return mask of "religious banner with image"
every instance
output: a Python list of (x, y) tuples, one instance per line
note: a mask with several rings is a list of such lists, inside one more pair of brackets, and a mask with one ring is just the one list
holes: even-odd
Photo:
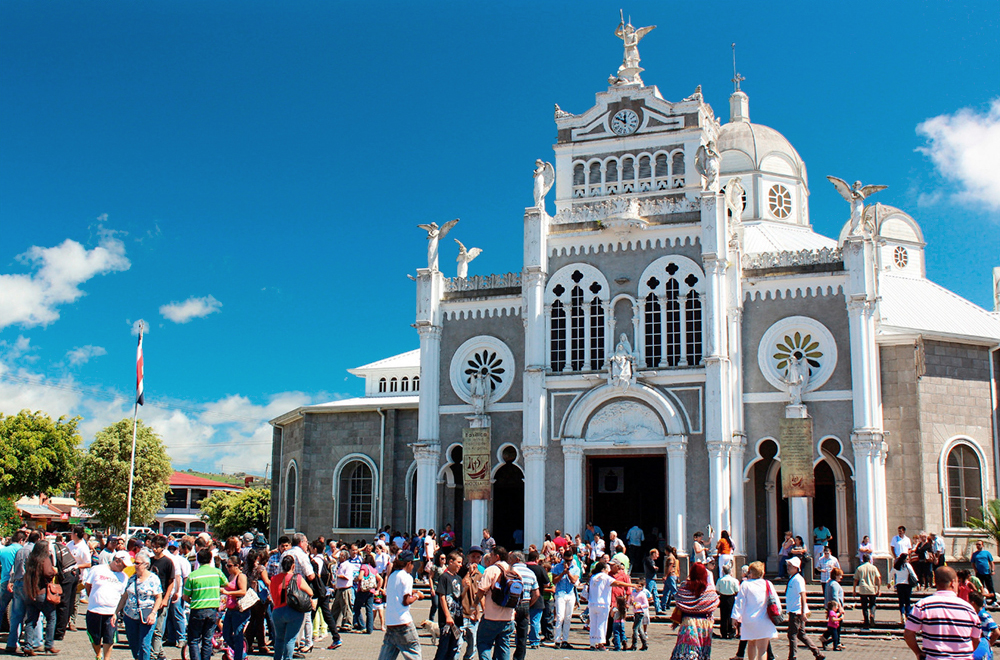
[(463, 430), (463, 455), (464, 499), (469, 500), (487, 500), (491, 498), (491, 462), (490, 458), (491, 442), (490, 428), (468, 428)]
[(780, 457), (782, 477), (782, 494), (783, 498), (798, 497), (815, 497), (815, 484), (813, 462), (813, 433), (812, 418), (806, 418), (785, 418), (780, 420), (779, 430)]

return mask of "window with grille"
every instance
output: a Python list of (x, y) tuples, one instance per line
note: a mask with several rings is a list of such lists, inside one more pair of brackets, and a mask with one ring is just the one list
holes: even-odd
[(666, 312), (666, 326), (665, 330), (666, 360), (668, 366), (678, 366), (681, 359), (682, 342), (681, 327), (681, 308), (679, 298), (679, 285), (676, 279), (670, 278), (666, 285), (666, 298), (665, 302)]
[[(599, 297), (595, 297), (591, 302), (590, 307), (590, 352), (591, 362), (590, 366), (591, 370), (599, 370), (604, 368), (605, 354), (605, 328), (604, 311), (602, 303)], [(599, 291), (601, 287), (595, 283)]]
[(662, 357), (662, 312), (661, 305), (655, 293), (651, 293), (646, 296), (644, 311), (645, 364), (649, 367), (658, 367)]
[(576, 286), (571, 290), (570, 306), (570, 368), (574, 371), (579, 371), (583, 369), (586, 351), (585, 334), (586, 321), (583, 300), (583, 292), (581, 287)]
[(688, 293), (685, 306), (687, 345), (687, 365), (694, 366), (700, 364), (702, 359), (702, 303), (698, 293), (692, 290)]
[(602, 296), (607, 288), (607, 282), (602, 273), (589, 264), (575, 264), (561, 268), (549, 281), (545, 299), (549, 317), (549, 366), (552, 373), (603, 369), (606, 352), (607, 330), (607, 317)]
[(346, 528), (369, 528), (373, 526), (374, 491), (374, 480), (372, 471), (369, 465), (362, 461), (353, 461), (342, 469), (340, 479), (340, 494), (338, 526)]
[(378, 388), (378, 392), (383, 393), (387, 391), (387, 378), (383, 377), (379, 379)]
[(975, 451), (966, 444), (958, 444), (949, 452), (947, 460), (947, 470), (949, 521), (949, 526), (954, 528), (963, 527), (969, 518), (983, 518), (980, 509), (983, 505), (981, 466)]
[(564, 308), (561, 302), (557, 300), (552, 304), (551, 315), (551, 368), (553, 372), (559, 372), (564, 369), (566, 362), (566, 317)]
[(285, 491), (285, 529), (294, 529), (296, 520), (297, 470), (293, 462), (289, 468), (287, 473)]

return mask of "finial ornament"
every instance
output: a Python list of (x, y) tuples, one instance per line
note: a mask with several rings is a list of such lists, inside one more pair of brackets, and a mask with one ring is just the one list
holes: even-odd
[(864, 200), (871, 195), (888, 187), (884, 185), (862, 185), (861, 181), (855, 181), (853, 186), (849, 186), (846, 181), (837, 177), (828, 175), (827, 177), (844, 199), (851, 204), (851, 224), (849, 236), (860, 236), (869, 237), (877, 228), (865, 226), (862, 219), (864, 206)]
[(468, 266), (471, 261), (481, 254), (482, 250), (478, 248), (467, 249), (458, 239), (454, 239), (460, 249), (457, 259), (458, 264), (457, 269), (457, 278), (467, 278), (468, 274)]
[(423, 229), (427, 232), (428, 248), (428, 269), (432, 271), (438, 271), (438, 252), (439, 240), (445, 237), (451, 229), (459, 220), (457, 218), (446, 223), (439, 228), (436, 222), (418, 225), (419, 228)]
[(555, 175), (554, 168), (551, 163), (544, 162), (540, 159), (536, 159), (534, 173), (534, 186), (533, 190), (535, 207), (544, 210), (545, 204), (545, 198), (554, 183)]
[(734, 75), (732, 81), (734, 84), (734, 93), (741, 91), (740, 87), (740, 83), (746, 79), (737, 72), (736, 61), (736, 45), (734, 41), (732, 44), (732, 52)]
[(631, 25), (630, 17), (627, 24), (624, 17), (623, 10), (620, 10), (620, 22), (614, 34), (623, 41), (624, 49), (623, 63), (619, 68), (616, 76), (609, 77), (609, 82), (614, 85), (622, 85), (643, 84), (639, 74), (644, 70), (639, 66), (640, 58), (638, 48), (638, 44), (644, 36), (656, 27), (655, 25), (636, 29)]

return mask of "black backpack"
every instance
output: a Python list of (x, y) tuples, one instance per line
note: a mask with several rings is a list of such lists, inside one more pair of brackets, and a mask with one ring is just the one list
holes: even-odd
[(64, 581), (68, 578), (78, 576), (79, 571), (76, 559), (68, 549), (65, 544), (57, 543), (55, 545), (56, 566), (58, 573), (60, 582)]

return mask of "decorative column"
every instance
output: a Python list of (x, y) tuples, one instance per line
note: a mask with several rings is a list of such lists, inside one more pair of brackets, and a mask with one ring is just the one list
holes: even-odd
[[(523, 378), (522, 447), (525, 468), (524, 527), (524, 547), (533, 543), (540, 547), (543, 543), (545, 531), (545, 462), (547, 441), (545, 376), (548, 354), (546, 349), (548, 333), (546, 306), (544, 301), (547, 261), (547, 238), (549, 217), (543, 208), (529, 207), (524, 210), (524, 267), (522, 278), (523, 317), (525, 338)], [(567, 349), (567, 366), (570, 357)]]
[(584, 450), (579, 439), (565, 438), (562, 443), (564, 458), (564, 515), (563, 528), (564, 532), (574, 535), (583, 531), (584, 523), (583, 517), (584, 501)]
[(710, 523), (717, 533), (730, 527), (727, 515), (728, 511), (729, 475), (728, 468), (730, 443), (718, 440), (707, 442), (709, 461), (709, 476), (710, 490), (709, 494), (710, 512)]
[(848, 566), (851, 558), (850, 549), (845, 542), (838, 541), (841, 539), (848, 539), (847, 508), (847, 485), (845, 481), (839, 480), (835, 483), (836, 497), (838, 562), (843, 566)]
[(729, 450), (730, 502), (730, 526), (729, 531), (738, 555), (743, 555), (747, 553), (745, 529), (745, 487), (743, 473), (744, 455), (746, 443), (745, 438), (741, 435), (734, 435)]
[[(771, 558), (776, 557), (779, 550), (777, 540), (772, 531), (778, 529), (778, 512), (776, 486), (775, 481), (766, 481), (764, 485), (768, 516), (767, 520), (768, 558), (767, 568), (772, 569), (771, 562)], [(776, 559), (774, 567), (776, 569)]]
[(676, 434), (667, 436), (668, 489), (667, 512), (668, 543), (676, 548), (681, 555), (685, 554), (686, 540), (687, 536), (686, 527), (686, 498), (687, 470), (686, 461), (687, 439), (685, 435)]
[(441, 316), (440, 305), (444, 285), (443, 276), (435, 269), (418, 269), (416, 326), (420, 339), (420, 371), (421, 385), (419, 393), (417, 441), (412, 445), (417, 464), (417, 484), (415, 510), (417, 528), (437, 528), (437, 495), (436, 480), (440, 449), (439, 425)]
[(436, 443), (421, 444), (415, 443), (412, 447), (417, 464), (416, 513), (416, 525), (418, 529), (431, 529), (436, 527), (437, 509), (437, 490), (436, 475), (440, 452), (440, 444)]

